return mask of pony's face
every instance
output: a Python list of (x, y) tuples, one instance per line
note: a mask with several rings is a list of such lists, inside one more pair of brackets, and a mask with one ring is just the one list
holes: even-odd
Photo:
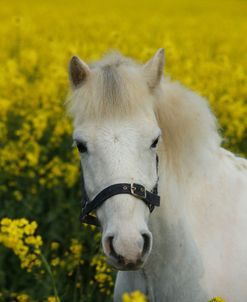
[[(160, 130), (157, 124), (153, 108), (153, 93), (160, 80), (163, 69), (163, 53), (161, 49), (146, 65), (142, 66), (131, 65), (129, 61), (116, 60), (112, 62), (106, 60), (91, 68), (76, 57), (72, 58), (70, 65), (70, 77), (73, 93), (70, 111), (72, 112), (74, 119), (74, 133), (73, 138), (80, 153), (86, 192), (91, 200), (106, 187), (119, 183), (140, 183), (150, 192), (156, 184), (158, 179), (156, 163), (156, 150), (160, 135)], [(132, 270), (140, 268), (147, 258), (152, 248), (152, 235), (148, 228), (148, 220), (150, 213), (148, 206), (141, 200), (131, 195), (125, 194), (120, 194), (107, 199), (96, 211), (97, 217), (101, 225), (102, 231), (102, 245), (109, 262), (116, 268), (122, 270)]]
[[(82, 125), (74, 131), (74, 139), (79, 149), (85, 182), (85, 188), (90, 198), (91, 199), (108, 186), (117, 183), (138, 183), (143, 185), (149, 191), (157, 184), (156, 153), (156, 149), (160, 135), (160, 131), (157, 125), (154, 117), (148, 119), (141, 115), (131, 119), (127, 119), (120, 122), (111, 120), (97, 123), (93, 122)], [(124, 195), (116, 195), (108, 199), (97, 209), (96, 213), (101, 225), (103, 234), (102, 239), (102, 245), (105, 253), (110, 263), (118, 269), (136, 269), (142, 265), (150, 252), (152, 245), (152, 235), (149, 230), (147, 225), (150, 212), (146, 204), (138, 198), (126, 194)]]

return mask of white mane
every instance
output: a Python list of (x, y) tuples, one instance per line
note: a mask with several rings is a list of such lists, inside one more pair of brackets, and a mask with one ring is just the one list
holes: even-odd
[(177, 82), (171, 82), (168, 80), (164, 80), (158, 93), (156, 107), (156, 112), (159, 125), (162, 130), (164, 146), (164, 153), (167, 163), (173, 167), (180, 170), (186, 165), (192, 169), (196, 164), (197, 166), (200, 160), (202, 165), (204, 161), (203, 158), (207, 161), (209, 156), (216, 153), (220, 145), (221, 141), (217, 128), (217, 122), (208, 105), (205, 99), (187, 89)]

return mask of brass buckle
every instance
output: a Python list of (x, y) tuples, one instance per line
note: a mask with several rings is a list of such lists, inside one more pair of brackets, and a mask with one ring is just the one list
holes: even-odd
[[(146, 190), (144, 186), (138, 184), (132, 183), (131, 184), (131, 194), (136, 197), (139, 198), (144, 198), (145, 200), (146, 196)], [(139, 189), (137, 193), (136, 191), (138, 188), (138, 187), (139, 185)]]

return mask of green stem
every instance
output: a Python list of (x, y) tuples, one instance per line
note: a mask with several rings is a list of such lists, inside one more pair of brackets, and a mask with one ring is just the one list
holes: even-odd
[(73, 295), (73, 302), (76, 302), (77, 300), (77, 289), (76, 284), (77, 286), (79, 271), (78, 273), (78, 269), (77, 267), (76, 274), (75, 283)]
[(58, 291), (57, 290), (55, 281), (51, 268), (44, 255), (41, 252), (40, 256), (43, 263), (47, 271), (49, 276), (51, 279), (53, 289), (55, 298), (56, 298), (56, 302), (59, 302), (60, 300), (58, 295)]

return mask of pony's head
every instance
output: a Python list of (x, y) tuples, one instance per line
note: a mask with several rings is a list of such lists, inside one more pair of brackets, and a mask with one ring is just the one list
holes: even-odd
[[(139, 65), (118, 54), (109, 55), (101, 61), (93, 65), (89, 66), (77, 57), (72, 57), (69, 66), (69, 74), (72, 90), (72, 96), (69, 102), (69, 111), (72, 115), (74, 122), (74, 129), (73, 138), (79, 150), (87, 194), (91, 200), (107, 186), (118, 183), (140, 183), (150, 192), (157, 182), (156, 155), (160, 132), (154, 111), (155, 94), (158, 93), (160, 81), (163, 73), (164, 57), (163, 49), (159, 49), (151, 60), (144, 65)], [(148, 223), (150, 212), (146, 204), (133, 196), (120, 194), (112, 197), (105, 201), (96, 211), (97, 216), (102, 228), (102, 245), (109, 262), (118, 269), (123, 270), (138, 269), (145, 262), (152, 248), (152, 235), (148, 227)]]

